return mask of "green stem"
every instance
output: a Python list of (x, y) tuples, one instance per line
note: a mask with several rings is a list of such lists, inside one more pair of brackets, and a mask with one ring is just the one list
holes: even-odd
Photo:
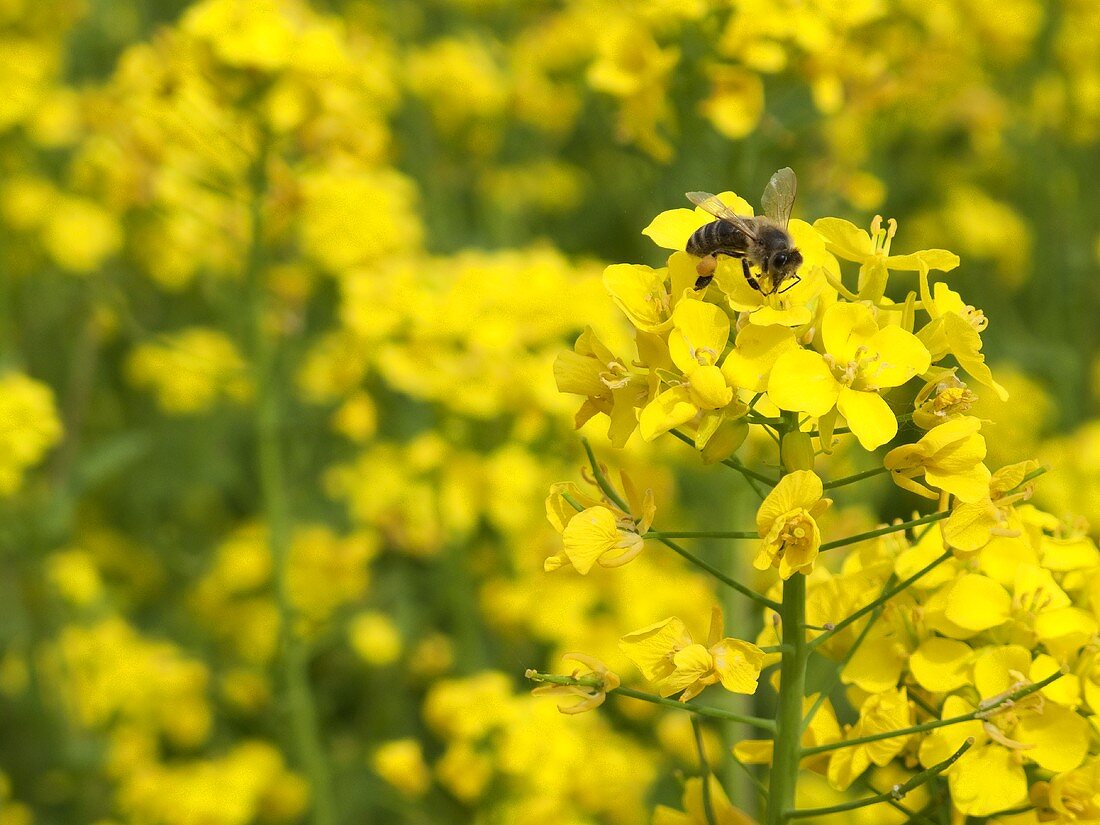
[[(774, 487), (777, 481), (747, 468), (735, 457), (724, 459), (721, 463), (740, 472), (745, 480), (761, 499), (766, 498), (766, 493), (757, 485), (757, 480)], [(673, 429), (669, 432), (679, 440), (694, 447), (694, 440), (678, 430)]]
[(826, 807), (805, 809), (793, 811), (789, 814), (789, 818), (800, 818), (815, 817), (844, 812), (881, 803), (890, 800), (897, 801), (916, 788), (932, 781), (937, 776), (950, 768), (974, 743), (973, 738), (968, 738), (953, 754), (946, 759), (915, 775), (904, 783), (893, 786), (890, 790), (874, 796)]
[(718, 825), (711, 797), (710, 783), (713, 779), (706, 754), (701, 724), (698, 717), (693, 716), (691, 721), (702, 774), (702, 794), (705, 817), (708, 825)]
[(315, 703), (308, 675), (308, 652), (295, 627), (297, 616), (290, 595), (290, 560), (293, 524), (288, 501), (283, 447), (281, 438), (282, 402), (279, 376), (277, 343), (270, 340), (264, 328), (264, 292), (262, 280), (264, 228), (262, 206), (265, 183), (262, 154), (254, 171), (255, 186), (251, 207), (251, 236), (246, 265), (246, 281), (257, 392), (255, 419), (261, 496), (269, 534), (268, 540), (274, 568), (275, 592), (279, 616), (280, 657), (286, 702), (297, 756), (309, 780), (313, 802), (312, 821), (315, 825), (336, 825), (328, 767), (322, 745)]
[(825, 482), (822, 487), (826, 490), (848, 485), (869, 478), (889, 472), (887, 468), (883, 467), (879, 467), (830, 481)]
[(802, 754), (806, 756), (898, 737), (907, 736), (978, 719), (983, 719), (994, 714), (1000, 708), (1038, 691), (1065, 675), (1062, 671), (1057, 671), (1042, 680), (1012, 693), (999, 696), (993, 701), (988, 700), (973, 711), (946, 719), (935, 720), (905, 728), (829, 743), (806, 749)]
[(603, 493), (625, 513), (631, 513), (630, 507), (622, 498), (606, 478), (587, 438), (581, 438), (581, 442), (588, 458), (596, 482)]
[(825, 641), (839, 633), (868, 613), (874, 610), (907, 588), (936, 567), (953, 557), (953, 551), (947, 550), (923, 568), (891, 588), (885, 590), (873, 601), (851, 614), (827, 632), (813, 639), (809, 644), (810, 648), (814, 649)]
[(757, 540), (761, 537), (757, 531), (678, 531), (674, 532), (650, 530), (641, 537), (646, 538), (670, 538), (674, 539), (693, 538), (739, 539), (748, 539)]
[(657, 539), (689, 562), (703, 570), (721, 582), (764, 607), (778, 611), (780, 607), (778, 603), (754, 591), (750, 588), (725, 574), (717, 568), (692, 554), (676, 543), (658, 534)]
[(769, 802), (766, 819), (767, 825), (780, 825), (794, 806), (799, 766), (801, 758), (802, 708), (805, 691), (806, 668), (809, 651), (805, 643), (805, 619), (806, 581), (804, 575), (797, 573), (784, 582), (782, 604), (780, 610), (782, 626), (782, 643), (791, 649), (783, 655), (781, 666), (778, 703), (776, 713), (775, 728), (776, 732), (769, 786)]
[(920, 518), (905, 522), (891, 525), (822, 544), (819, 549), (820, 552), (854, 544), (885, 535), (906, 530), (918, 526), (932, 523), (947, 518), (951, 515), (951, 511), (939, 511)]

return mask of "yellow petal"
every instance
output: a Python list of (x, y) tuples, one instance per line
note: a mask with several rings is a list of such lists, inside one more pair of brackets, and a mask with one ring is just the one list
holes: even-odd
[(708, 410), (716, 410), (726, 406), (733, 400), (733, 389), (727, 385), (725, 377), (717, 366), (705, 366), (696, 368), (690, 375), (690, 394), (691, 402), (698, 408)]
[(755, 645), (748, 642), (731, 638), (724, 638), (710, 649), (714, 662), (714, 667), (724, 688), (734, 693), (751, 694), (755, 693), (759, 676), (764, 663), (765, 653)]
[(890, 441), (897, 433), (897, 419), (888, 404), (875, 392), (867, 392), (854, 390), (848, 387), (841, 387), (837, 403), (838, 410), (846, 419), (851, 430), (856, 436), (863, 448), (870, 451)]
[(600, 556), (615, 547), (620, 538), (616, 516), (607, 508), (598, 505), (576, 514), (569, 520), (562, 535), (565, 554), (578, 572), (587, 575)]
[(878, 353), (880, 357), (875, 366), (865, 378), (870, 384), (880, 387), (893, 387), (900, 386), (916, 375), (922, 374), (929, 369), (931, 356), (924, 344), (911, 333), (896, 326), (888, 326), (875, 333), (869, 345), (871, 350)]
[(679, 208), (659, 213), (642, 232), (662, 248), (674, 250), (683, 250), (689, 237), (700, 227), (714, 220), (713, 217), (696, 209)]
[(813, 227), (825, 241), (827, 249), (832, 253), (846, 260), (857, 262), (861, 262), (873, 252), (872, 242), (869, 234), (848, 221), (837, 218), (821, 218), (814, 222)]
[(924, 640), (909, 658), (909, 667), (913, 676), (921, 687), (933, 692), (949, 692), (961, 687), (969, 682), (969, 663), (974, 651), (968, 645), (961, 641), (946, 638), (932, 637)]
[(986, 816), (1022, 805), (1028, 801), (1028, 788), (1025, 773), (1012, 751), (997, 744), (992, 743), (973, 748), (962, 756), (948, 774), (952, 805), (960, 812), (969, 816)]
[(683, 386), (668, 389), (649, 402), (642, 410), (639, 420), (639, 430), (644, 440), (650, 441), (660, 435), (693, 419), (698, 412), (696, 405), (692, 402), (690, 388)]
[(896, 687), (906, 660), (905, 650), (893, 634), (865, 640), (843, 669), (842, 678), (845, 683), (854, 684), (861, 689), (871, 693), (879, 693)]
[(951, 586), (948, 594), (945, 615), (948, 620), (965, 629), (977, 632), (1003, 624), (1010, 617), (1011, 597), (1003, 587), (985, 576), (970, 574), (959, 578)]
[(978, 332), (964, 318), (949, 312), (942, 317), (943, 329), (949, 348), (962, 368), (978, 382), (992, 389), (1002, 401), (1008, 400), (1008, 394), (1004, 387), (994, 380), (992, 373), (986, 364), (984, 356), (980, 351), (982, 343)]
[(722, 370), (730, 385), (755, 392), (761, 392), (767, 389), (769, 375), (777, 359), (785, 352), (799, 349), (791, 329), (782, 325), (762, 326), (751, 324), (744, 327), (736, 336), (734, 348), (723, 363)]
[(671, 617), (663, 621), (658, 622), (623, 636), (619, 642), (619, 648), (639, 669), (647, 680), (655, 682), (667, 677), (674, 669), (672, 658), (675, 651), (691, 643), (690, 637), (687, 633), (684, 623), (678, 617)]
[(906, 271), (920, 271), (922, 263), (929, 270), (951, 271), (959, 265), (960, 259), (958, 255), (947, 250), (939, 249), (929, 249), (904, 255), (891, 255), (886, 258), (886, 264), (891, 270)]
[(603, 282), (616, 304), (628, 317), (635, 326), (645, 331), (660, 331), (670, 324), (669, 313), (660, 299), (666, 295), (664, 284), (665, 270), (654, 270), (648, 266), (624, 264), (617, 264), (606, 267), (603, 274)]
[(856, 358), (856, 350), (862, 346), (869, 346), (873, 338), (879, 331), (872, 311), (865, 304), (841, 302), (833, 305), (826, 310), (822, 323), (822, 341), (827, 352), (841, 363), (846, 363)]
[(829, 412), (837, 402), (841, 387), (822, 357), (813, 351), (799, 349), (783, 353), (775, 362), (768, 383), (768, 397), (779, 409), (804, 412), (819, 417)]
[(974, 662), (974, 684), (983, 700), (1023, 687), (1022, 683), (1030, 669), (1031, 655), (1027, 649), (1019, 645), (1004, 645), (987, 648)]
[[(944, 472), (934, 466), (926, 468), (925, 479), (928, 484), (957, 496), (961, 501), (971, 503), (979, 501), (987, 495), (990, 473), (987, 467), (983, 464), (978, 464), (964, 471)], [(984, 439), (982, 443), (984, 449)]]
[(1012, 738), (1032, 746), (1022, 753), (1048, 771), (1060, 772), (1074, 769), (1081, 764), (1088, 750), (1090, 727), (1088, 721), (1076, 713), (1053, 702), (1048, 701), (1040, 712), (1022, 712)]
[(730, 323), (727, 314), (714, 304), (686, 298), (678, 303), (672, 315), (674, 328), (669, 338), (669, 349), (673, 362), (687, 375), (701, 364), (715, 365), (721, 356), (729, 337)]

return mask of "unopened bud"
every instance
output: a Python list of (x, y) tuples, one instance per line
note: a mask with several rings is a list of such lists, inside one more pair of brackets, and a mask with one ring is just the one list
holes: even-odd
[(813, 470), (815, 453), (810, 433), (799, 431), (785, 433), (781, 442), (781, 458), (784, 469), (788, 472), (793, 472), (799, 470)]

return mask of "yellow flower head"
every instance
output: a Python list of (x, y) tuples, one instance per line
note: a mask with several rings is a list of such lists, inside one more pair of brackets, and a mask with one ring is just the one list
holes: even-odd
[(623, 447), (636, 427), (635, 402), (646, 394), (646, 377), (633, 372), (622, 358), (617, 357), (599, 339), (590, 327), (586, 327), (575, 343), (573, 350), (560, 353), (554, 363), (554, 374), (559, 392), (581, 395), (586, 398), (575, 418), (575, 426), (579, 428), (597, 413), (606, 413), (610, 419), (609, 439), (614, 447)]
[(734, 388), (727, 383), (727, 375), (718, 366), (729, 338), (730, 322), (725, 312), (715, 305), (687, 298), (677, 305), (672, 315), (673, 326), (668, 337), (669, 355), (680, 376), (669, 375), (668, 380), (672, 386), (659, 394), (643, 408), (639, 421), (641, 436), (648, 441), (667, 431), (695, 420), (702, 413), (722, 411), (720, 415), (712, 416), (716, 427), (723, 418), (739, 416), (742, 410), (735, 400)]
[[(618, 688), (621, 682), (620, 678), (601, 661), (581, 653), (566, 653), (561, 657), (566, 661), (576, 661), (587, 670), (575, 669), (571, 675), (574, 679), (593, 682), (593, 684), (547, 684), (534, 689), (532, 695), (548, 695), (574, 697), (580, 697), (581, 701), (572, 705), (559, 705), (558, 709), (563, 714), (574, 715), (596, 708), (603, 704), (608, 693)], [(532, 677), (535, 671), (527, 671), (528, 678)]]
[(555, 484), (546, 500), (547, 519), (562, 535), (564, 552), (547, 557), (543, 568), (548, 572), (570, 565), (584, 576), (597, 564), (603, 567), (619, 567), (634, 559), (644, 548), (643, 535), (650, 527), (656, 511), (653, 493), (649, 488), (642, 495), (624, 473), (622, 477), (630, 510), (637, 513), (637, 518), (606, 497), (595, 498), (582, 492), (578, 485), (571, 482)]
[(646, 627), (622, 637), (618, 646), (639, 668), (647, 679), (658, 684), (661, 695), (668, 696), (683, 691), (680, 700), (685, 702), (696, 696), (709, 685), (720, 683), (732, 693), (754, 694), (765, 657), (764, 652), (753, 643), (722, 636), (723, 619), (720, 608), (715, 607), (712, 612), (711, 623), (706, 646), (693, 641), (681, 619), (673, 617)]
[[(934, 499), (939, 496), (930, 487), (955, 495), (964, 502), (976, 502), (988, 495), (991, 475), (983, 462), (986, 452), (985, 440), (980, 434), (981, 420), (967, 416), (948, 421), (927, 432), (918, 442), (893, 449), (885, 456), (884, 463), (898, 486), (924, 497)], [(921, 474), (924, 478), (924, 485), (913, 479)]]
[(796, 572), (811, 573), (821, 542), (820, 532), (816, 520), (831, 505), (831, 500), (823, 498), (823, 486), (821, 481), (812, 471), (800, 470), (784, 476), (761, 504), (757, 513), (757, 525), (762, 541), (754, 562), (756, 569), (763, 570), (778, 566), (781, 578), (788, 579)]
[(933, 371), (937, 374), (925, 384), (914, 400), (914, 408), (913, 421), (924, 430), (928, 430), (948, 420), (968, 414), (972, 405), (978, 400), (976, 395), (955, 375), (956, 369)]
[(864, 304), (837, 303), (827, 309), (822, 320), (821, 337), (825, 354), (805, 349), (792, 350), (780, 356), (772, 369), (768, 386), (769, 399), (781, 409), (808, 413), (816, 417), (824, 416), (836, 406), (865, 450), (872, 450), (891, 440), (897, 434), (897, 422), (894, 414), (879, 392), (902, 384), (927, 370), (930, 364), (930, 353), (917, 338), (900, 327), (888, 325), (880, 329), (872, 309)]

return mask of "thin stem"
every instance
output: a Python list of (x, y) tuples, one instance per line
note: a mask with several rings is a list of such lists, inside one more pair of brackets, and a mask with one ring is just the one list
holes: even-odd
[(769, 802), (766, 821), (767, 825), (780, 825), (794, 805), (798, 774), (801, 757), (802, 709), (805, 690), (806, 668), (809, 651), (805, 643), (805, 604), (806, 580), (804, 575), (797, 573), (783, 583), (783, 597), (780, 612), (782, 624), (782, 644), (791, 648), (782, 658), (775, 726), (776, 732), (769, 789)]
[[(777, 482), (767, 477), (748, 469), (735, 457), (724, 459), (721, 463), (740, 472), (748, 484), (761, 499), (765, 498), (766, 494), (758, 485), (756, 480), (758, 479), (773, 487)], [(694, 440), (679, 430), (674, 429), (669, 432), (679, 440), (694, 447)]]
[(920, 518), (909, 521), (891, 525), (822, 544), (818, 551), (825, 551), (854, 544), (885, 535), (906, 530), (914, 527), (932, 523), (947, 518), (951, 515), (950, 511), (939, 511)]
[(273, 563), (281, 652), (279, 656), (292, 735), (298, 758), (309, 780), (312, 799), (312, 822), (316, 825), (336, 825), (329, 772), (320, 735), (316, 707), (308, 675), (308, 652), (296, 630), (297, 616), (290, 593), (290, 560), (293, 524), (288, 500), (281, 428), (283, 415), (278, 366), (277, 343), (270, 340), (264, 326), (264, 288), (261, 280), (264, 256), (262, 199), (266, 185), (262, 153), (253, 170), (254, 186), (251, 208), (251, 237), (246, 262), (246, 283), (257, 393), (255, 420), (261, 496), (268, 529), (268, 541)]
[(629, 506), (607, 480), (597, 459), (587, 438), (581, 438), (581, 442), (589, 460), (596, 483), (606, 496), (626, 513), (630, 513), (631, 511)]
[(858, 482), (862, 480), (889, 472), (887, 468), (883, 467), (879, 467), (830, 481), (824, 482), (823, 489), (832, 489)]
[(728, 576), (715, 567), (687, 551), (677, 543), (666, 538), (662, 535), (657, 535), (657, 540), (664, 544), (689, 562), (703, 570), (721, 582), (764, 607), (779, 611), (780, 604), (756, 592), (745, 585)]
[(776, 725), (772, 720), (738, 713), (723, 709), (677, 700), (643, 692), (626, 687), (618, 687), (607, 694), (627, 697), (666, 707), (684, 710), (702, 717), (718, 719), (748, 724), (766, 731), (774, 731)]
[(697, 752), (702, 772), (702, 792), (704, 811), (708, 825), (718, 825), (711, 798), (710, 785), (712, 778), (705, 750), (705, 744), (703, 739), (701, 722), (698, 717), (693, 716), (691, 720)]
[(890, 800), (897, 801), (916, 788), (933, 781), (935, 777), (947, 770), (973, 745), (974, 740), (971, 736), (953, 754), (946, 759), (916, 774), (904, 783), (893, 786), (890, 790), (874, 796), (830, 806), (797, 810), (789, 813), (789, 818), (802, 818), (815, 817), (844, 812), (881, 803)]
[(1062, 671), (1057, 671), (1039, 682), (1034, 683), (1014, 692), (1005, 694), (986, 701), (973, 711), (946, 719), (935, 720), (905, 728), (868, 735), (838, 742), (825, 744), (806, 749), (802, 754), (806, 756), (898, 737), (907, 736), (978, 719), (983, 719), (995, 714), (998, 709), (1038, 691), (1065, 675)]
[(823, 688), (803, 719), (802, 727), (804, 731), (809, 728), (817, 712), (840, 682), (842, 677), (842, 672), (858, 650), (881, 614), (882, 610), (875, 610), (867, 623), (861, 631), (852, 645), (838, 664), (832, 678), (827, 687)]
[(678, 531), (674, 532), (649, 530), (641, 538), (670, 538), (674, 539), (693, 538), (736, 539), (748, 539), (757, 540), (761, 537), (757, 531)]
[(923, 568), (891, 588), (886, 589), (873, 601), (853, 613), (837, 624), (829, 631), (811, 640), (809, 646), (813, 649), (842, 631), (861, 618), (903, 591), (936, 567), (953, 557), (953, 551), (947, 550)]

